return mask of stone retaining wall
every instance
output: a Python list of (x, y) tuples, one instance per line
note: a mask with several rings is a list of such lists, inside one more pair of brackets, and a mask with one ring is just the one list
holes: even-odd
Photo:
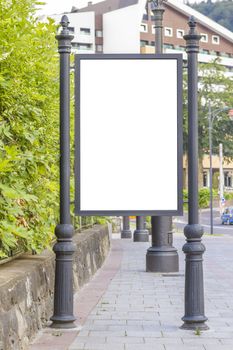
[[(0, 267), (0, 350), (18, 350), (26, 349), (29, 342), (38, 331), (49, 319), (52, 314), (53, 304), (54, 270), (54, 252), (47, 250), (39, 255), (33, 255), (25, 254), (18, 258)], [(73, 272), (74, 270), (74, 288), (76, 292), (87, 282), (102, 265), (109, 251), (110, 244), (109, 237), (109, 230), (108, 226), (95, 225), (94, 228), (87, 230), (74, 236), (74, 241), (78, 247), (74, 257)]]

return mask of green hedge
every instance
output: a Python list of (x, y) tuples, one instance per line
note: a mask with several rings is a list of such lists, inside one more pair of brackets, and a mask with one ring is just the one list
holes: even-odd
[[(207, 188), (203, 188), (199, 189), (199, 208), (207, 208), (209, 207), (210, 199), (210, 190)], [(188, 207), (188, 202), (187, 204), (188, 198), (188, 192), (187, 190), (183, 190), (184, 205), (184, 209), (187, 209)], [(213, 190), (213, 199), (218, 199), (218, 191), (214, 189)]]
[(0, 100), (0, 200), (0, 257), (6, 256), (9, 252), (20, 244), (26, 249), (31, 249), (39, 251), (49, 244), (53, 236), (55, 222), (57, 218), (58, 208), (58, 110), (59, 96), (58, 75), (59, 69), (58, 64), (57, 45), (55, 41), (56, 28), (53, 22), (38, 23), (34, 15), (36, 1), (30, 0), (12, 1), (2, 0), (0, 7)]
[[(17, 250), (19, 246), (24, 250), (31, 250), (39, 252), (50, 244), (54, 237), (54, 228), (58, 221), (59, 183), (58, 171), (59, 167), (59, 58), (55, 36), (57, 28), (52, 20), (42, 23), (37, 21), (35, 9), (36, 5), (40, 3), (35, 0), (26, 0), (14, 1), (2, 0), (0, 6), (0, 139), (0, 259), (8, 256), (12, 250)], [(82, 226), (105, 222), (105, 218), (94, 217), (92, 218), (82, 218)], [(74, 132), (73, 127), (73, 95), (71, 101), (72, 106), (71, 111), (71, 144), (73, 145)], [(72, 217), (77, 228), (80, 222), (79, 218)], [(71, 183), (72, 201), (74, 191), (72, 178)], [(73, 76), (71, 76), (71, 83), (73, 86)], [(74, 159), (72, 151), (72, 164)]]

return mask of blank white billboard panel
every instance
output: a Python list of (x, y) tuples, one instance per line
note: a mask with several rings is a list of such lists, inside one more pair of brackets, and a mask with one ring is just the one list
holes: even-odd
[(179, 57), (166, 55), (161, 56), (141, 55), (105, 55), (92, 58), (85, 56), (76, 56), (76, 98), (78, 106), (76, 116), (76, 213), (83, 215), (124, 215), (177, 214), (182, 210), (181, 187), (182, 167), (181, 163), (182, 153), (182, 132), (181, 105), (182, 101), (179, 90), (182, 82), (178, 70), (180, 63)]

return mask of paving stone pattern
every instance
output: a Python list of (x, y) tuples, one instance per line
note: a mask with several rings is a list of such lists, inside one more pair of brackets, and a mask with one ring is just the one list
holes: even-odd
[(175, 234), (174, 245), (179, 249), (180, 263), (180, 274), (158, 274), (145, 272), (145, 254), (149, 243), (134, 243), (130, 240), (122, 240), (120, 245), (123, 250), (123, 257), (120, 268), (106, 290), (102, 297), (89, 315), (81, 330), (68, 349), (73, 350), (89, 349), (94, 350), (180, 350), (185, 349), (200, 350), (233, 349), (233, 280), (232, 276), (233, 268), (233, 236), (206, 236), (204, 240), (207, 250), (204, 256), (205, 296), (206, 314), (209, 319), (208, 324), (211, 329), (198, 335), (194, 332), (179, 329), (182, 323), (181, 318), (184, 312), (184, 255), (181, 250), (185, 239), (181, 234)]

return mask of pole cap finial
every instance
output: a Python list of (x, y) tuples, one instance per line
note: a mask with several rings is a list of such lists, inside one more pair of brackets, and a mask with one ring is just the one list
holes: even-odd
[(164, 8), (164, 3), (165, 3), (169, 0), (151, 0), (150, 2), (151, 10), (154, 11), (162, 8), (163, 10)]
[(67, 15), (63, 15), (60, 22), (61, 28), (61, 34), (65, 35), (69, 34), (69, 30), (68, 28), (70, 21), (69, 23), (69, 19)]
[(194, 16), (190, 16), (189, 19), (188, 24), (190, 28), (190, 34), (193, 34), (195, 31), (197, 23), (195, 18)]
[(69, 23), (70, 23), (67, 15), (63, 15), (61, 19), (60, 25), (61, 23), (61, 25), (64, 29), (68, 27)]
[(58, 29), (58, 34), (57, 32), (56, 39), (58, 40), (59, 44), (59, 53), (70, 53), (71, 51), (71, 42), (74, 37), (70, 32), (69, 29), (69, 19), (67, 15), (63, 15), (61, 18), (60, 25)]

